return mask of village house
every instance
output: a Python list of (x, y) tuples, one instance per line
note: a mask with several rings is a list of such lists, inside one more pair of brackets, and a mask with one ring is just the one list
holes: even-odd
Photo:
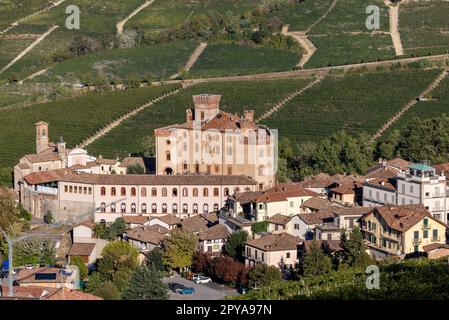
[[(13, 293), (14, 299), (27, 300), (84, 300), (82, 301), (91, 300), (104, 300), (104, 299), (95, 295), (78, 290), (72, 290), (64, 287), (62, 288), (47, 287), (37, 286), (13, 286)], [(0, 288), (0, 300), (4, 298), (8, 299), (9, 289), (8, 285), (2, 285)]]
[(392, 205), (377, 207), (361, 217), (361, 221), (362, 231), (369, 247), (371, 254), (376, 258), (383, 258), (390, 255), (404, 256), (406, 255), (425, 251), (424, 247), (435, 243), (442, 244), (446, 243), (446, 225), (434, 218), (422, 204), (415, 204), (413, 205)]
[(227, 241), (230, 234), (229, 230), (225, 225), (221, 224), (216, 224), (204, 232), (200, 234), (199, 239), (200, 243), (199, 247), (201, 252), (211, 254), (220, 254), (223, 250), (223, 248)]
[(156, 174), (162, 175), (191, 174), (202, 174), (223, 176), (240, 175), (247, 175), (257, 181), (257, 190), (263, 190), (275, 185), (274, 161), (275, 157), (274, 150), (275, 143), (273, 134), (264, 126), (254, 123), (254, 111), (245, 109), (243, 118), (236, 115), (224, 112), (219, 109), (221, 95), (202, 94), (193, 96), (194, 108), (186, 110), (186, 123), (178, 124), (156, 129), (154, 133), (156, 140)]
[(341, 246), (341, 242), (338, 240), (304, 240), (304, 242), (300, 245), (299, 249), (300, 257), (304, 256), (308, 252), (310, 252), (310, 248), (315, 241), (318, 246), (323, 252), (325, 254), (329, 256), (333, 256), (344, 249)]
[(156, 217), (152, 217), (149, 221), (148, 225), (151, 226), (157, 226), (162, 227), (170, 231), (175, 229), (181, 226), (181, 219), (180, 219), (174, 215), (170, 214), (165, 214), (167, 215), (161, 215)]
[(182, 220), (181, 224), (181, 228), (185, 231), (191, 234), (199, 235), (208, 230), (208, 222), (199, 216), (194, 216)]
[(165, 237), (164, 235), (156, 231), (153, 227), (149, 226), (142, 227), (136, 227), (126, 232), (125, 238), (133, 245), (142, 253), (146, 253), (154, 249), (154, 248), (161, 247), (161, 244)]
[(82, 261), (87, 264), (89, 268), (93, 268), (93, 265), (98, 258), (101, 258), (101, 253), (104, 247), (107, 245), (108, 241), (103, 239), (98, 238), (94, 233), (95, 223), (89, 221), (85, 221), (73, 227), (72, 234), (72, 245), (68, 253), (69, 262), (72, 257), (77, 256), (81, 257)]
[(272, 266), (285, 270), (292, 268), (298, 262), (298, 247), (302, 242), (303, 240), (287, 233), (282, 233), (278, 234), (269, 234), (256, 239), (251, 239), (246, 241), (244, 254), (245, 260), (245, 264), (248, 266), (254, 266), (259, 263), (263, 263)]
[(39, 267), (41, 268), (25, 269), (21, 269), (17, 272), (16, 277), (16, 282), (18, 286), (22, 287), (35, 286), (56, 288), (60, 288), (64, 287), (68, 289), (79, 289), (79, 283), (77, 283), (77, 271), (74, 269), (68, 269), (45, 267)]

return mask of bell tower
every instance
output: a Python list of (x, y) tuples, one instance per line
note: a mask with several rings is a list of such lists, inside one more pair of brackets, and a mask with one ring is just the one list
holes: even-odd
[(41, 121), (35, 124), (36, 130), (36, 153), (39, 153), (49, 148), (48, 127), (48, 123), (44, 122), (45, 121)]

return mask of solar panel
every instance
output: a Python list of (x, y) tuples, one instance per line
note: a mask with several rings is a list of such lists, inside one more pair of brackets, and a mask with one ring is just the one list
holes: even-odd
[(35, 276), (35, 280), (56, 280), (56, 273), (36, 273)]

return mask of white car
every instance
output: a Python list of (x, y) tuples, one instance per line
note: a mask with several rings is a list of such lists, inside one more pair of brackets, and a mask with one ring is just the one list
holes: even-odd
[(195, 278), (194, 281), (197, 284), (202, 284), (212, 282), (212, 279), (209, 277), (201, 276), (199, 276)]

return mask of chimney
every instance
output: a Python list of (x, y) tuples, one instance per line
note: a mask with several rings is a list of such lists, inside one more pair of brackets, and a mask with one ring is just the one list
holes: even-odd
[(186, 121), (188, 122), (192, 122), (193, 120), (193, 114), (192, 109), (187, 109), (186, 112)]
[(244, 110), (244, 120), (251, 121), (249, 122), (254, 122), (254, 110)]

